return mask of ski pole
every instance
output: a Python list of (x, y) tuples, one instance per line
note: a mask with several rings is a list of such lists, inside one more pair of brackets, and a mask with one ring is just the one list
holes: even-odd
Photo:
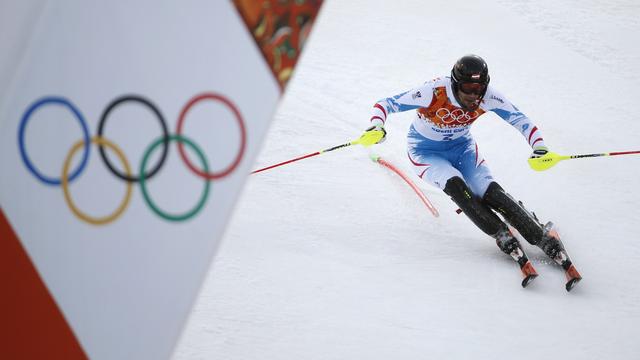
[(339, 149), (358, 144), (362, 145), (366, 147), (373, 145), (380, 141), (384, 135), (384, 132), (380, 130), (372, 130), (364, 133), (359, 139), (355, 140), (339, 145), (302, 156), (289, 160), (276, 164), (252, 171), (251, 174), (257, 173), (294, 162), (322, 154), (328, 152)]
[(537, 158), (528, 159), (529, 164), (532, 169), (536, 171), (543, 171), (548, 169), (554, 166), (559, 162), (563, 160), (571, 159), (588, 158), (594, 157), (613, 156), (633, 154), (640, 154), (640, 151), (627, 151), (623, 152), (597, 153), (593, 154), (573, 155), (560, 155), (556, 153), (550, 152), (545, 155), (541, 157)]

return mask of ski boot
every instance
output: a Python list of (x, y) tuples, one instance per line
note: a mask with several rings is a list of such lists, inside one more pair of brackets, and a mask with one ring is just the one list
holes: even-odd
[(507, 230), (500, 233), (496, 236), (496, 243), (500, 250), (513, 258), (519, 265), (524, 277), (521, 284), (523, 288), (527, 287), (538, 275), (535, 269), (524, 252), (519, 242), (510, 231)]
[(573, 288), (582, 278), (580, 274), (572, 263), (565, 249), (557, 231), (554, 228), (553, 222), (549, 222), (543, 226), (543, 237), (537, 245), (544, 251), (544, 253), (548, 256), (564, 269), (567, 281), (565, 285), (566, 291), (571, 291)]

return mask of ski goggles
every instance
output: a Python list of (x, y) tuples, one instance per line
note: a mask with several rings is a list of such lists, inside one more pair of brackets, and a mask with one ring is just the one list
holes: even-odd
[(463, 93), (468, 94), (482, 95), (486, 92), (487, 86), (486, 84), (470, 82), (465, 82), (467, 83), (459, 83), (458, 87)]

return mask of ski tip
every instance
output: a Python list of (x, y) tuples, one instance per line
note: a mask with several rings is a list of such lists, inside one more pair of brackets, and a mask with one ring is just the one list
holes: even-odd
[(570, 279), (566, 284), (565, 287), (568, 292), (570, 292), (578, 282), (579, 282), (583, 279), (580, 277)]
[(523, 288), (525, 288), (539, 275), (536, 273), (528, 275), (523, 279), (521, 284)]
[(522, 264), (521, 270), (524, 277), (521, 284), (523, 288), (526, 288), (538, 275), (535, 269), (530, 261), (524, 257), (522, 258), (527, 260), (526, 261), (523, 266)]
[(582, 277), (573, 264), (571, 264), (566, 271), (566, 275), (567, 281), (565, 287), (568, 292), (572, 290), (575, 285), (582, 280)]

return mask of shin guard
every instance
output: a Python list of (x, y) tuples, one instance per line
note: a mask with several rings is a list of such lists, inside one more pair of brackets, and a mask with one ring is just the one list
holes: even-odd
[(500, 233), (508, 229), (502, 220), (478, 198), (474, 196), (464, 180), (456, 176), (448, 180), (443, 191), (450, 196), (452, 200), (456, 203), (469, 219), (485, 233), (495, 238)]
[(483, 202), (503, 216), (507, 222), (513, 226), (528, 242), (534, 245), (538, 245), (543, 236), (543, 228), (533, 214), (526, 209), (510, 195), (496, 182), (492, 182), (489, 186), (483, 198)]

